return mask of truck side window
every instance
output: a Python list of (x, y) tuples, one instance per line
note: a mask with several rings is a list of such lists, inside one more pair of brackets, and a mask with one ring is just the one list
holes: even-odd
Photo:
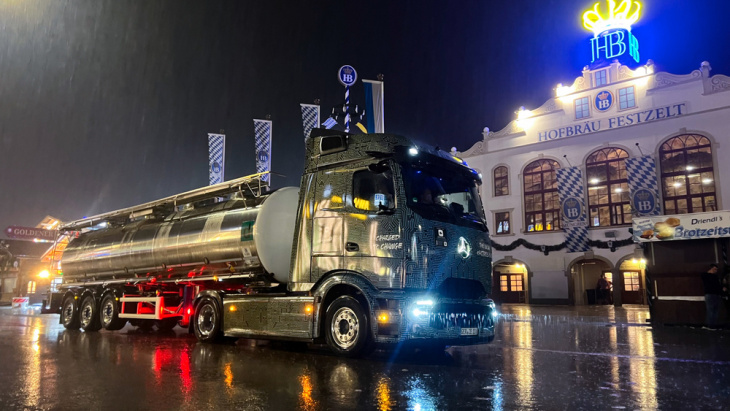
[(395, 207), (394, 198), (394, 186), (391, 172), (378, 173), (368, 170), (354, 172), (353, 179), (353, 204), (355, 208), (359, 210), (375, 212), (386, 209), (392, 209)]

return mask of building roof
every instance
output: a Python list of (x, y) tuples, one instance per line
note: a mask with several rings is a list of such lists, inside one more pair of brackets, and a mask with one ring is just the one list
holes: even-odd
[(9, 247), (6, 249), (16, 257), (31, 258), (40, 258), (48, 249), (53, 244), (49, 243), (40, 243), (29, 241), (27, 241), (8, 239), (1, 240)]

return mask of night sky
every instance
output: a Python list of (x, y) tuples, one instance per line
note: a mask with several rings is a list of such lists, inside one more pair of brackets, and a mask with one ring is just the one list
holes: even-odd
[[(385, 76), (385, 131), (405, 135), (449, 149), (452, 145), (463, 151), (481, 139), (484, 126), (496, 131), (510, 123), (519, 107), (537, 108), (553, 95), (556, 83), (570, 84), (590, 60), (589, 33), (582, 27), (580, 15), (597, 0), (535, 1), (283, 1), (1, 0), (0, 5), (0, 230), (9, 225), (35, 226), (46, 214), (68, 220), (142, 203), (208, 184), (207, 133), (226, 130), (226, 179), (255, 173), (253, 118), (273, 117), (272, 170), (287, 176), (273, 178), (274, 186), (298, 185), (304, 157), (300, 104), (321, 98), (324, 119), (333, 106), (344, 101), (344, 89), (335, 78), (338, 68), (346, 63), (356, 68), (360, 79), (375, 79), (380, 72)], [(713, 73), (730, 75), (730, 32), (727, 27), (730, 1), (696, 1), (644, 0), (642, 17), (632, 30), (639, 40), (642, 63), (651, 57), (659, 70), (684, 75), (698, 68), (703, 60), (711, 62)], [(353, 103), (365, 103), (361, 81), (352, 90)]]

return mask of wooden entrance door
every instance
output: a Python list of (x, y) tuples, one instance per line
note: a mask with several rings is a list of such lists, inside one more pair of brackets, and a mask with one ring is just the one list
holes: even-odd
[(622, 304), (643, 304), (643, 298), (642, 294), (644, 290), (642, 286), (641, 275), (639, 271), (622, 271), (624, 286), (622, 292)]
[(507, 273), (502, 273), (496, 272), (499, 279), (500, 298), (500, 302), (505, 303), (525, 303), (524, 282), (523, 274)]

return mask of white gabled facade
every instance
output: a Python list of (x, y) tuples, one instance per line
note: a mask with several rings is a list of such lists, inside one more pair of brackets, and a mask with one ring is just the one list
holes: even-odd
[[(614, 148), (630, 157), (651, 154), (656, 163), (660, 202), (664, 206), (664, 196), (660, 147), (673, 137), (689, 135), (705, 137), (710, 142), (712, 157), (712, 178), (706, 172), (699, 176), (686, 175), (688, 190), (709, 190), (714, 183), (714, 196), (707, 195), (698, 201), (690, 196), (670, 203), (681, 208), (685, 200), (696, 206), (718, 210), (730, 208), (730, 162), (722, 160), (730, 157), (730, 77), (710, 74), (710, 64), (704, 61), (699, 69), (685, 75), (656, 72), (652, 60), (634, 70), (617, 62), (599, 69), (586, 69), (570, 86), (557, 85), (554, 97), (538, 108), (518, 111), (516, 119), (496, 133), (485, 128), (482, 141), (458, 155), (483, 174), (482, 196), (493, 241), (506, 246), (520, 239), (535, 245), (558, 245), (566, 240), (563, 230), (547, 231), (548, 222), (539, 225), (526, 222), (525, 167), (539, 159), (554, 160), (561, 168), (577, 166), (581, 169), (589, 223), (588, 238), (603, 242), (630, 239), (630, 223), (612, 215), (600, 215), (602, 201), (616, 197), (619, 209), (623, 210), (620, 192), (596, 197), (590, 205), (588, 197), (593, 194), (586, 161), (591, 154), (603, 148)], [(519, 246), (509, 251), (494, 250), (495, 275), (494, 279), (495, 299), (500, 300), (500, 291), (505, 290), (503, 302), (552, 303), (584, 304), (591, 300), (589, 294), (601, 272), (612, 274), (617, 289), (637, 291), (644, 288), (642, 267), (633, 243), (613, 250), (594, 247), (588, 252), (570, 253), (564, 249), (547, 253)], [(495, 169), (506, 166), (508, 195), (495, 195)], [(499, 233), (497, 217), (503, 217), (509, 212), (509, 233)], [(633, 295), (624, 294), (624, 303), (644, 303)], [(685, 210), (666, 210), (662, 213), (675, 214)], [(503, 177), (504, 168), (500, 168), (498, 180)], [(618, 221), (626, 224), (604, 226)], [(608, 99), (612, 100), (610, 107), (605, 109)], [(551, 203), (544, 205), (561, 210)], [(623, 298), (614, 292), (614, 298)]]

